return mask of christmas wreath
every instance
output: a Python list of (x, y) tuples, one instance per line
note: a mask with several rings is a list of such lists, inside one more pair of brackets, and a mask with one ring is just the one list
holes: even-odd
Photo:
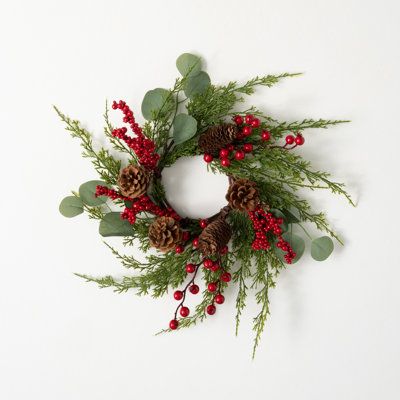
[[(202, 67), (201, 58), (186, 52), (178, 58), (176, 64), (181, 75), (170, 90), (159, 88), (146, 92), (141, 109), (146, 122), (141, 126), (137, 123), (133, 112), (124, 101), (113, 102), (111, 108), (122, 113), (125, 126), (113, 127), (109, 119), (109, 110), (106, 105), (104, 132), (114, 150), (124, 157), (116, 157), (106, 148), (95, 148), (90, 134), (81, 124), (55, 109), (72, 137), (80, 139), (84, 157), (89, 158), (101, 179), (83, 183), (78, 190), (62, 200), (59, 209), (64, 216), (71, 217), (86, 212), (90, 218), (100, 220), (99, 232), (102, 237), (121, 236), (125, 246), (137, 246), (145, 253), (154, 248), (143, 263), (105, 243), (125, 267), (139, 272), (119, 279), (110, 276), (98, 277), (76, 274), (88, 281), (97, 283), (101, 288), (110, 287), (120, 293), (133, 289), (140, 295), (162, 296), (172, 289), (177, 306), (165, 331), (188, 327), (216, 313), (217, 308), (225, 302), (225, 289), (232, 283), (237, 286), (236, 305), (236, 333), (249, 291), (253, 292), (261, 309), (254, 319), (254, 352), (258, 344), (269, 312), (269, 290), (274, 287), (277, 276), (283, 268), (298, 261), (305, 249), (305, 244), (296, 227), (300, 227), (311, 240), (311, 256), (318, 261), (324, 261), (334, 249), (333, 238), (342, 243), (341, 239), (329, 226), (323, 213), (312, 211), (309, 202), (298, 195), (298, 188), (325, 189), (344, 196), (354, 205), (342, 184), (331, 181), (327, 173), (313, 170), (297, 151), (305, 142), (304, 131), (314, 128), (325, 128), (348, 121), (339, 120), (309, 119), (292, 122), (280, 122), (254, 107), (244, 110), (238, 108), (245, 95), (251, 95), (258, 86), (270, 87), (285, 78), (300, 75), (287, 73), (257, 77), (242, 84), (231, 82), (225, 85), (214, 85)], [(205, 219), (197, 220), (180, 216), (167, 201), (162, 181), (163, 169), (172, 165), (180, 158), (202, 155), (210, 171), (224, 173), (230, 181), (226, 197), (227, 204), (217, 214)], [(303, 222), (312, 223), (326, 235), (313, 239), (303, 226)], [(202, 298), (193, 310), (189, 310), (186, 300), (189, 295), (197, 295), (202, 290)]]

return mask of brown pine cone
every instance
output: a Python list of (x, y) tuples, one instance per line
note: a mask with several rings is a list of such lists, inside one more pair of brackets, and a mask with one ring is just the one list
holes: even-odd
[(254, 211), (260, 203), (259, 194), (257, 187), (255, 183), (249, 180), (245, 179), (238, 179), (232, 182), (227, 193), (226, 198), (231, 208), (242, 211)]
[(148, 235), (150, 241), (150, 245), (164, 252), (169, 251), (173, 249), (181, 242), (182, 238), (182, 232), (180, 228), (179, 222), (171, 217), (162, 216), (164, 217), (159, 217), (150, 225)]
[(221, 124), (223, 125), (213, 126), (207, 129), (204, 133), (200, 135), (199, 139), (198, 144), (201, 150), (205, 153), (213, 155), (217, 155), (220, 149), (231, 143), (236, 137), (238, 133), (238, 129), (236, 125), (230, 124)]
[(134, 198), (138, 197), (146, 192), (149, 184), (150, 178), (149, 172), (142, 167), (130, 164), (125, 168), (121, 170), (118, 180), (118, 185), (123, 196)]
[(217, 253), (222, 250), (222, 248), (226, 246), (231, 238), (232, 232), (230, 225), (222, 218), (219, 218), (208, 225), (202, 232), (199, 237), (199, 241), (198, 248), (201, 253), (206, 256), (212, 255)]

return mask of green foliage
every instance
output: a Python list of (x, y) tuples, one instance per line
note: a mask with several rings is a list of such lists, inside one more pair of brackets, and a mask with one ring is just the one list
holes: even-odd
[(82, 157), (91, 159), (92, 163), (102, 180), (104, 180), (107, 184), (114, 185), (116, 184), (121, 166), (121, 162), (110, 155), (107, 149), (101, 148), (97, 153), (94, 149), (92, 139), (90, 133), (80, 125), (80, 122), (76, 120), (72, 120), (67, 116), (60, 112), (57, 107), (53, 107), (61, 119), (66, 125), (66, 130), (69, 131), (72, 137), (80, 139), (83, 150)]
[(95, 195), (97, 186), (106, 186), (106, 182), (97, 180), (93, 180), (87, 182), (83, 184), (79, 187), (79, 195), (81, 199), (86, 205), (91, 206), (98, 206), (105, 203), (107, 201), (107, 197), (102, 196), (96, 197)]
[(141, 108), (142, 114), (147, 120), (155, 120), (161, 116), (168, 114), (171, 110), (173, 108), (174, 104), (169, 91), (165, 89), (161, 88), (157, 88), (147, 92), (144, 97)]
[(202, 71), (201, 72), (194, 76), (190, 76), (188, 79), (184, 90), (185, 94), (188, 98), (192, 98), (205, 92), (210, 85), (211, 84), (211, 80), (209, 76), (206, 72)]
[(105, 214), (101, 221), (100, 220), (99, 231), (100, 235), (104, 237), (115, 236), (130, 236), (134, 234), (133, 229), (131, 224), (126, 220), (121, 219), (121, 216), (119, 212), (112, 212)]
[(317, 261), (323, 261), (329, 257), (332, 252), (334, 248), (334, 246), (333, 242), (331, 238), (327, 236), (324, 236), (313, 240), (311, 244), (311, 256)]
[(201, 58), (192, 54), (188, 53), (184, 53), (177, 58), (176, 65), (178, 70), (181, 74), (183, 76), (191, 77), (199, 74), (201, 70)]
[(173, 135), (174, 141), (176, 145), (180, 144), (192, 138), (196, 134), (197, 128), (197, 121), (191, 116), (183, 113), (176, 115), (176, 116), (173, 122)]
[[(261, 120), (262, 128), (271, 131), (271, 142), (261, 142), (259, 135), (251, 135), (246, 141), (254, 145), (254, 152), (241, 161), (233, 160), (228, 170), (215, 161), (209, 165), (210, 171), (226, 173), (232, 178), (247, 178), (257, 183), (261, 201), (270, 207), (274, 215), (284, 219), (284, 238), (297, 254), (294, 263), (304, 254), (305, 243), (301, 237), (292, 233), (292, 225), (296, 224), (303, 229), (302, 222), (310, 222), (329, 235), (314, 240), (311, 244), (311, 256), (318, 261), (328, 257), (333, 249), (332, 238), (342, 241), (329, 225), (324, 214), (313, 210), (308, 201), (299, 195), (299, 189), (315, 190), (320, 189), (344, 196), (354, 206), (342, 183), (332, 181), (328, 173), (313, 169), (311, 164), (294, 151), (283, 149), (279, 140), (288, 133), (313, 129), (324, 129), (349, 121), (322, 119), (307, 119), (289, 122), (277, 120), (254, 107), (244, 110), (239, 110), (245, 96), (253, 94), (256, 88), (261, 86), (270, 87), (286, 79), (300, 74), (287, 74), (258, 76), (243, 83), (232, 81), (224, 85), (212, 85), (208, 74), (201, 70), (201, 58), (186, 52), (177, 58), (176, 65), (181, 75), (170, 90), (158, 88), (147, 92), (142, 102), (142, 114), (147, 121), (142, 128), (145, 135), (154, 142), (160, 155), (160, 160), (147, 193), (159, 207), (169, 207), (161, 179), (161, 171), (182, 157), (199, 155), (198, 136), (211, 126), (229, 121), (233, 115), (251, 113)], [(99, 232), (103, 236), (122, 236), (125, 247), (137, 246), (147, 255), (144, 263), (127, 254), (120, 254), (113, 246), (107, 245), (123, 266), (137, 274), (119, 279), (110, 276), (93, 277), (82, 274), (77, 274), (88, 281), (97, 283), (101, 288), (110, 287), (120, 294), (132, 289), (140, 295), (149, 294), (157, 298), (189, 281), (184, 266), (189, 262), (197, 263), (201, 261), (199, 253), (189, 245), (181, 255), (173, 253), (151, 254), (148, 230), (154, 216), (145, 213), (132, 225), (120, 218), (120, 212), (112, 212), (102, 198), (93, 198), (96, 184), (116, 186), (121, 164), (104, 148), (95, 150), (89, 133), (77, 122), (64, 115), (56, 108), (58, 114), (72, 136), (81, 140), (83, 155), (91, 160), (102, 181), (92, 181), (80, 186), (79, 193), (64, 199), (60, 206), (60, 212), (70, 218), (85, 211), (90, 218), (100, 220)], [(273, 245), (271, 251), (252, 251), (254, 235), (251, 222), (246, 213), (231, 211), (227, 217), (233, 232), (229, 253), (221, 258), (224, 269), (231, 271), (233, 280), (237, 285), (236, 306), (236, 335), (239, 329), (241, 317), (249, 295), (254, 293), (259, 309), (253, 321), (253, 329), (255, 333), (253, 355), (260, 341), (269, 313), (269, 294), (281, 270), (286, 267), (282, 251)], [(179, 329), (194, 325), (206, 318), (205, 307), (212, 302), (213, 295), (205, 289), (200, 301), (189, 317), (180, 320)], [(109, 120), (106, 106), (104, 132), (114, 150), (127, 155), (132, 163), (138, 163), (136, 155), (119, 139), (112, 135), (113, 128)], [(201, 232), (197, 221), (183, 218), (182, 225), (194, 238)], [(211, 271), (201, 270), (197, 276), (206, 283), (216, 278)], [(124, 206), (123, 202), (118, 200), (115, 205)], [(225, 290), (226, 284), (222, 284), (221, 291)]]
[(59, 206), (59, 210), (60, 212), (64, 217), (71, 218), (83, 213), (84, 209), (84, 205), (82, 201), (79, 197), (71, 196), (66, 196), (61, 202)]

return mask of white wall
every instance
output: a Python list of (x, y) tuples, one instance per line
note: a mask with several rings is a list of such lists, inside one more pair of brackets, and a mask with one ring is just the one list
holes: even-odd
[[(251, 398), (322, 400), (396, 399), (400, 397), (399, 368), (400, 352), (398, 230), (399, 78), (399, 6), (397, 1), (348, 0), (324, 1), (142, 1), (14, 1), (2, 2), (0, 17), (1, 56), (0, 67), (0, 104), (2, 195), (0, 302), (0, 398), (5, 400), (28, 399), (88, 400), (150, 398), (232, 399)], [(255, 361), (250, 360), (252, 342), (251, 319), (258, 311), (251, 300), (238, 339), (234, 335), (234, 288), (220, 312), (201, 326), (177, 334), (154, 337), (154, 333), (169, 321), (174, 302), (169, 298), (158, 300), (136, 297), (131, 293), (120, 295), (88, 285), (73, 276), (72, 272), (121, 275), (124, 271), (102, 243), (96, 223), (83, 217), (68, 221), (58, 214), (58, 203), (63, 196), (83, 182), (97, 177), (88, 161), (81, 159), (78, 143), (70, 139), (50, 106), (54, 103), (91, 129), (101, 143), (102, 114), (105, 99), (126, 99), (138, 113), (144, 93), (151, 88), (171, 85), (177, 73), (175, 58), (184, 51), (198, 52), (205, 58), (212, 81), (243, 80), (258, 74), (303, 70), (307, 74), (262, 91), (251, 101), (276, 117), (287, 120), (305, 117), (348, 118), (354, 122), (331, 130), (307, 133), (302, 153), (318, 168), (330, 170), (338, 180), (346, 181), (359, 206), (354, 210), (341, 199), (324, 194), (313, 194), (313, 204), (327, 211), (334, 227), (346, 238), (346, 247), (337, 250), (329, 261), (320, 264), (307, 257), (281, 274), (271, 297), (272, 314)], [(194, 177), (204, 171), (203, 163), (187, 169)], [(215, 192), (215, 201), (221, 201), (221, 192)]]

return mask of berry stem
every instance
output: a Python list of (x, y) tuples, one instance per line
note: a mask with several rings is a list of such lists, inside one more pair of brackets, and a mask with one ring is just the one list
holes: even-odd
[(200, 266), (202, 262), (199, 263), (194, 265), (196, 268), (194, 272), (192, 277), (186, 285), (182, 291), (183, 292), (183, 296), (181, 301), (178, 305), (174, 314), (174, 319), (177, 319), (177, 314), (179, 310), (183, 305), (186, 297), (187, 290), (191, 284), (194, 284), (195, 279)]

